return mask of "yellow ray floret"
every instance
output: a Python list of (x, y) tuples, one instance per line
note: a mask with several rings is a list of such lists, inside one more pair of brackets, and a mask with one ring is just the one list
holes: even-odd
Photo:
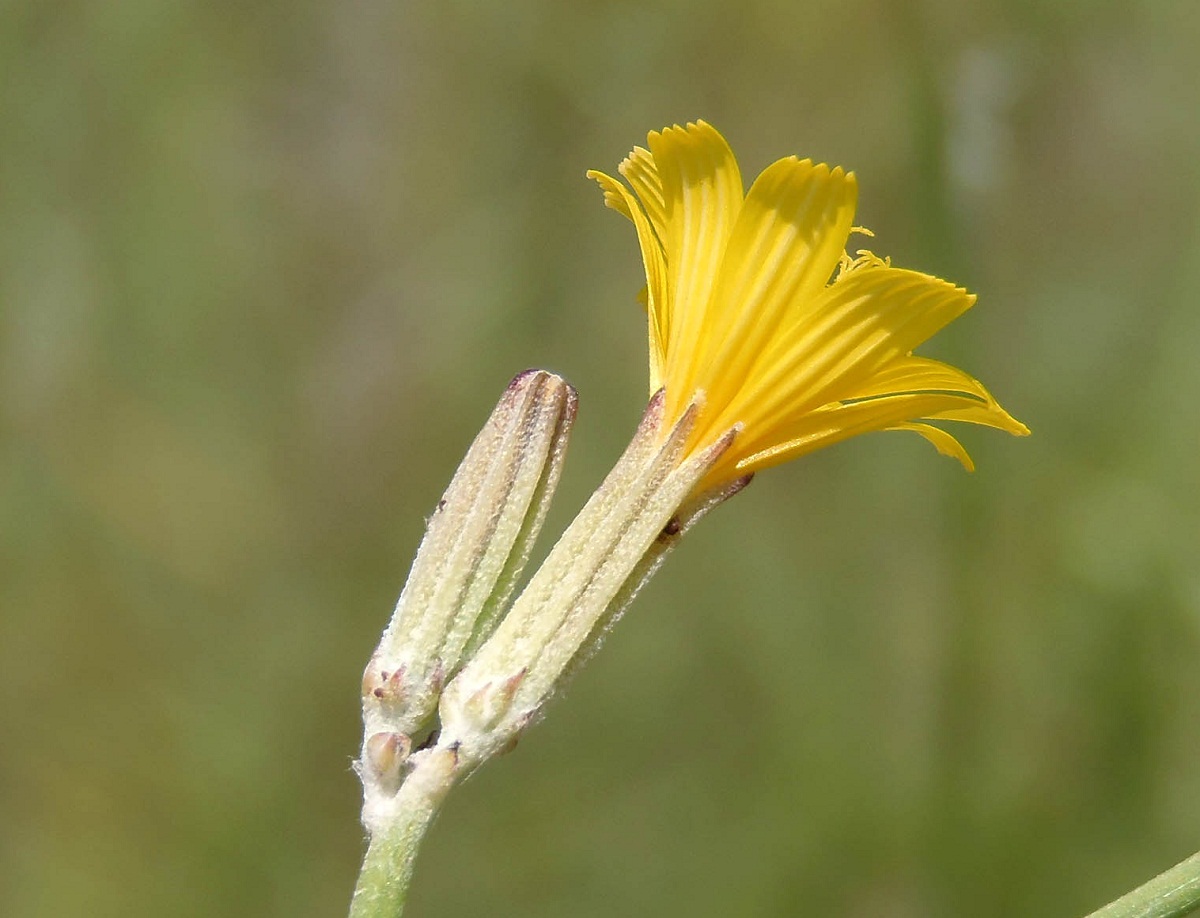
[(745, 192), (737, 163), (723, 136), (703, 121), (650, 133), (648, 149), (637, 147), (617, 169), (628, 184), (596, 171), (587, 174), (601, 185), (607, 204), (634, 222), (645, 266), (651, 392), (665, 386), (668, 421), (676, 420), (699, 391), (706, 403), (690, 443), (695, 451), (740, 424), (739, 438), (705, 483), (712, 486), (865, 432), (885, 429), (914, 431), (971, 470), (971, 460), (956, 438), (928, 421), (963, 420), (1026, 436), (1029, 429), (1006, 413), (979, 382), (952, 366), (912, 355), (912, 350), (973, 305), (975, 297), (936, 277), (894, 267), (866, 251), (851, 259), (844, 251), (853, 223), (858, 188), (853, 173), (791, 157), (772, 163)]

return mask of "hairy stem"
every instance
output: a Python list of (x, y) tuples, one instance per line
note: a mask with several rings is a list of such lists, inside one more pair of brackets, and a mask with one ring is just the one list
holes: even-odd
[(1187, 859), (1127, 894), (1091, 914), (1088, 918), (1180, 918), (1200, 908), (1200, 851)]
[(419, 846), (438, 812), (446, 794), (457, 779), (458, 756), (453, 749), (435, 749), (416, 754), (413, 770), (395, 796), (375, 796), (364, 811), (370, 837), (370, 841), (352, 899), (349, 918), (399, 918), (402, 914)]

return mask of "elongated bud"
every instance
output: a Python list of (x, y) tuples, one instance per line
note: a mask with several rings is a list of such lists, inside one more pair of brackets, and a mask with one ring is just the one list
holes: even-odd
[(549, 554), (496, 631), (447, 686), (440, 704), (441, 733), (438, 745), (455, 747), (466, 771), (510, 747), (572, 667), (587, 654), (689, 524), (737, 488), (695, 497), (694, 490), (736, 437), (736, 428), (706, 448), (689, 455), (684, 451), (701, 404), (699, 395), (671, 431), (663, 431), (663, 404), (661, 392), (651, 402), (637, 434), (613, 470)]
[(444, 685), (457, 672), (467, 655), (490, 635), (506, 609), (515, 584), (524, 567), (558, 481), (577, 402), (575, 392), (563, 379), (546, 371), (530, 370), (514, 378), (467, 454), (433, 514), (394, 613), (363, 677), (364, 745), (364, 781), (383, 758), (379, 736), (418, 737), (428, 726)]

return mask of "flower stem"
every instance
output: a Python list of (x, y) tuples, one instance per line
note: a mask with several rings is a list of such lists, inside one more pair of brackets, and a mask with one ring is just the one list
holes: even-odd
[(1091, 914), (1088, 918), (1180, 918), (1200, 908), (1200, 851), (1134, 890)]

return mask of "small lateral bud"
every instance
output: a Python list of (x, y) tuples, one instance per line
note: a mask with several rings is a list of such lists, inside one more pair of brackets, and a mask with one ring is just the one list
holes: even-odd
[(411, 753), (411, 739), (407, 734), (391, 732), (381, 732), (370, 735), (364, 744), (363, 764), (379, 787), (386, 792), (394, 793), (401, 783), (403, 768)]

